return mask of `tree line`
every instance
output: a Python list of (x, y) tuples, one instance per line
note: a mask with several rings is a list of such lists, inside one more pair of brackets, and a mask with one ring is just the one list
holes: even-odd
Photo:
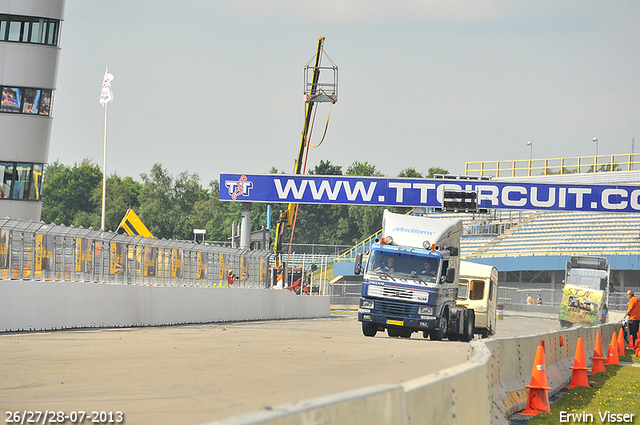
[[(202, 187), (198, 173), (183, 172), (176, 176), (172, 175), (158, 162), (148, 172), (140, 175), (140, 181), (114, 174), (106, 178), (105, 229), (115, 231), (129, 208), (133, 209), (155, 237), (178, 240), (193, 240), (193, 229), (206, 229), (206, 241), (229, 241), (232, 233), (232, 224), (241, 221), (240, 203), (219, 201), (220, 186), (217, 180), (210, 182), (208, 187)], [(47, 166), (44, 180), (42, 218), (43, 222), (100, 229), (102, 197), (102, 172), (99, 166), (90, 160), (86, 159), (69, 167), (56, 161)], [(357, 243), (380, 229), (383, 207), (347, 205), (317, 205), (299, 204), (294, 233), (294, 243), (302, 244), (352, 245)], [(355, 161), (343, 173), (342, 166), (332, 164), (329, 160), (321, 162), (308, 172), (313, 175), (385, 176), (372, 163)], [(267, 205), (255, 203), (252, 208), (252, 230), (259, 230), (266, 224)], [(410, 166), (399, 173), (397, 177), (429, 178), (437, 174), (448, 174), (447, 170), (436, 167), (429, 168), (424, 175)], [(286, 208), (286, 204), (275, 204), (271, 209), (272, 239), (279, 214)], [(287, 246), (293, 227), (285, 229), (283, 237)], [(406, 212), (407, 208), (394, 208), (395, 212)], [(269, 173), (280, 173), (278, 169), (272, 168)]]

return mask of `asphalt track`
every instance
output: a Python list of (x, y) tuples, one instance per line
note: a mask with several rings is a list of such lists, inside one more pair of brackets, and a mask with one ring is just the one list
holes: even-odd
[[(325, 319), (252, 322), (144, 328), (102, 329), (0, 334), (0, 409), (7, 424), (8, 411), (62, 411), (68, 415), (72, 412), (124, 412), (124, 424), (197, 424), (249, 412), (257, 409), (382, 383), (400, 383), (467, 361), (467, 343), (431, 340), (414, 333), (411, 339), (391, 338), (380, 332), (375, 338), (365, 338), (353, 314), (341, 314)], [(498, 325), (497, 337), (531, 334), (559, 328), (557, 320), (543, 317), (506, 316)]]

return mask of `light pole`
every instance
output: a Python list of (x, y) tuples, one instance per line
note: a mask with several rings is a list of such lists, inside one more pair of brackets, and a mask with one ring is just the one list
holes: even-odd
[(531, 176), (532, 157), (532, 150), (533, 146), (531, 141), (527, 141), (527, 144), (530, 148), (530, 154), (529, 167), (528, 175)]
[(597, 172), (597, 165), (598, 147), (598, 139), (595, 137), (592, 139), (596, 146), (596, 150), (594, 160), (594, 173)]

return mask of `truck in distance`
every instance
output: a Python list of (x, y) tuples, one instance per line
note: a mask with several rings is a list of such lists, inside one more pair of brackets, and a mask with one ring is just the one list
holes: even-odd
[(474, 338), (475, 320), (473, 309), (456, 305), (460, 264), (459, 250), (462, 225), (459, 219), (439, 219), (395, 214), (385, 209), (383, 216), (383, 230), (380, 240), (372, 245), (364, 268), (362, 261), (362, 254), (358, 254), (355, 264), (355, 274), (364, 272), (358, 319), (361, 323), (364, 336), (373, 337), (379, 331), (386, 330), (389, 336), (411, 337), (413, 332), (422, 332), (423, 336), (436, 340), (448, 339), (468, 341)]
[(559, 315), (559, 319), (562, 327), (569, 327), (576, 323), (588, 326), (593, 326), (601, 323), (605, 323), (608, 317), (608, 301), (610, 290), (610, 266), (605, 257), (585, 256), (573, 256), (566, 264), (564, 286)]

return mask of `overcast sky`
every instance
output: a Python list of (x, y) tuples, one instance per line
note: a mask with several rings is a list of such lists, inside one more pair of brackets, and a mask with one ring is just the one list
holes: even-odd
[(598, 138), (598, 154), (630, 154), (634, 135), (638, 140), (635, 151), (640, 152), (640, 4), (637, 0), (604, 2), (587, 0), (571, 1), (342, 0), (328, 1), (286, 0), (208, 0), (183, 2), (160, 0), (66, 0), (49, 159), (70, 165), (88, 158), (102, 166), (104, 111), (98, 100), (106, 65), (115, 78), (112, 84), (115, 99), (108, 107), (108, 146), (107, 173), (138, 178), (160, 162), (174, 177), (185, 171), (198, 174), (204, 187), (223, 172), (256, 174), (266, 173), (273, 167), (292, 174), (304, 121), (303, 85), (305, 64), (314, 56), (319, 36), (326, 37), (324, 50), (339, 68), (339, 99), (335, 105), (320, 104), (311, 143), (319, 143), (329, 109), (332, 115), (324, 143), (309, 151), (309, 169), (325, 159), (345, 169), (356, 160), (372, 163), (387, 176), (396, 176), (403, 168), (412, 167), (423, 173), (434, 165), (462, 175), (465, 162), (475, 161), (594, 155)]

